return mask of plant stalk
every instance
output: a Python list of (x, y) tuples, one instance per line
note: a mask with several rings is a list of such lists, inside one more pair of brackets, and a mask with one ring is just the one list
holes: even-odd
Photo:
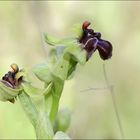
[(21, 92), (23, 93), (19, 94), (19, 97), (18, 95), (21, 104), (30, 121), (34, 127), (36, 134), (37, 139), (52, 139), (54, 135), (53, 133), (53, 129), (52, 128), (51, 123), (46, 113), (44, 112), (39, 112), (36, 108), (30, 97), (25, 92)]

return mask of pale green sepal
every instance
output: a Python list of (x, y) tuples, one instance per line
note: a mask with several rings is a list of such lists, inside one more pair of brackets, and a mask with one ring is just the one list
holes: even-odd
[(49, 83), (51, 82), (53, 78), (52, 77), (50, 70), (50, 69), (47, 64), (40, 64), (35, 67), (33, 69), (34, 74), (39, 78), (37, 79), (39, 79), (44, 82)]
[(65, 80), (67, 79), (68, 71), (69, 63), (67, 59), (62, 58), (58, 60), (58, 62), (55, 66), (52, 71), (53, 75), (60, 78), (60, 79), (64, 81)]
[(5, 85), (4, 83), (0, 82), (0, 100), (3, 101), (7, 101), (12, 99), (17, 96), (22, 89), (23, 88), (15, 89), (14, 89)]
[(53, 83), (52, 82), (49, 84), (48, 85), (45, 89), (40, 89), (33, 86), (28, 82), (23, 82), (22, 85), (23, 89), (27, 94), (31, 96), (36, 97), (47, 95), (50, 91), (52, 87)]
[(72, 55), (80, 64), (85, 64), (87, 59), (87, 55), (85, 50), (82, 49), (81, 44), (77, 43), (79, 42), (74, 41), (72, 42), (68, 44), (67, 43), (68, 47), (64, 50), (64, 53), (68, 53)]
[(81, 38), (83, 34), (82, 25), (83, 24), (75, 24), (72, 29), (73, 33), (74, 33), (74, 37), (77, 38)]

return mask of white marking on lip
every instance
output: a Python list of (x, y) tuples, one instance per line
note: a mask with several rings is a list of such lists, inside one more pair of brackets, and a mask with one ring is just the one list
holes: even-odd
[(99, 40), (95, 37), (93, 38), (88, 39), (84, 46), (85, 49), (86, 46), (91, 40), (95, 39), (96, 41), (94, 44), (94, 50), (93, 48), (92, 52), (96, 50), (98, 41)]

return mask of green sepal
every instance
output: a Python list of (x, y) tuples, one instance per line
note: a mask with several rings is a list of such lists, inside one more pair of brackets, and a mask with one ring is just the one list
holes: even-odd
[(62, 81), (63, 79), (63, 81), (67, 79), (68, 72), (69, 62), (66, 58), (65, 60), (62, 56), (62, 58), (60, 58), (55, 66), (53, 67), (52, 72), (54, 76), (59, 77)]
[(73, 38), (71, 38), (59, 39), (48, 34), (49, 33), (44, 33), (45, 40), (47, 44), (54, 46), (63, 46), (67, 43), (72, 41), (71, 40), (75, 39)]
[(58, 58), (57, 61), (54, 66), (52, 66), (51, 70), (52, 74), (56, 76), (57, 78), (58, 76), (61, 80), (65, 80), (68, 79), (68, 78), (75, 69), (76, 64), (79, 62), (81, 64), (85, 64), (87, 60), (86, 57), (86, 51), (81, 48), (81, 44), (78, 44), (76, 40), (72, 40), (72, 41), (65, 44), (66, 46), (67, 47), (60, 46), (62, 47), (57, 47), (56, 50), (56, 54)]
[(8, 101), (16, 97), (20, 92), (21, 90), (22, 92), (22, 88), (21, 87), (17, 89), (14, 89), (5, 85), (5, 84), (0, 81), (0, 100), (3, 101)]
[(24, 91), (29, 95), (34, 97), (45, 96), (49, 93), (52, 87), (53, 83), (52, 82), (48, 84), (48, 86), (46, 88), (42, 89), (37, 88), (32, 85), (30, 84), (32, 83), (27, 82), (23, 82), (22, 85)]
[(47, 44), (54, 46), (57, 44), (58, 44), (62, 41), (61, 40), (48, 34), (49, 33), (44, 33), (45, 40)]
[(47, 84), (51, 82), (53, 79), (50, 69), (47, 64), (40, 64), (35, 67), (33, 69), (34, 74), (39, 78), (37, 79), (40, 79), (42, 81), (47, 83)]
[(64, 51), (64, 53), (68, 53), (71, 54), (73, 59), (74, 59), (81, 64), (85, 64), (87, 59), (86, 60), (87, 56), (86, 51), (82, 49), (81, 43), (80, 45), (76, 40), (73, 40), (73, 41), (67, 44), (67, 47)]
[(77, 38), (81, 38), (83, 34), (82, 25), (83, 24), (75, 24), (72, 29), (73, 33), (74, 33), (74, 37)]

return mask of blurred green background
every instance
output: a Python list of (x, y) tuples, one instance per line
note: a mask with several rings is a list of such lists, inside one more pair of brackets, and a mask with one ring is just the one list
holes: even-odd
[[(140, 79), (140, 66), (139, 62), (140, 58), (140, 1), (90, 1), (86, 2), (82, 1), (44, 1), (40, 2), (10, 1), (1, 1), (0, 4), (0, 76), (2, 77), (9, 69), (10, 64), (14, 62), (18, 64), (22, 68), (30, 69), (35, 65), (39, 63), (45, 62), (49, 50), (47, 45), (43, 41), (42, 33), (47, 32), (55, 36), (62, 38), (68, 37), (72, 35), (71, 27), (76, 23), (81, 23), (86, 20), (90, 21), (94, 30), (102, 33), (102, 38), (110, 41), (113, 45), (113, 57), (109, 60), (105, 62), (108, 76), (110, 83), (114, 85), (115, 96), (124, 133), (126, 138), (132, 139), (136, 138), (140, 139), (140, 85), (139, 87)], [(100, 58), (97, 51), (88, 62), (83, 66), (78, 65), (75, 76), (72, 80), (66, 82), (63, 94), (61, 99), (60, 108), (69, 107), (72, 112), (72, 117), (71, 124), (68, 130), (68, 134), (73, 138), (81, 139), (114, 138), (121, 138), (116, 117), (113, 106), (111, 96), (108, 89), (104, 90), (92, 90), (84, 92), (80, 91), (89, 88), (89, 87), (98, 88), (106, 86), (103, 73), (103, 62)], [(31, 138), (35, 138), (34, 130), (22, 109), (18, 101), (14, 104), (7, 102), (0, 102), (0, 139)], [(38, 80), (33, 79), (34, 84), (38, 85)]]

